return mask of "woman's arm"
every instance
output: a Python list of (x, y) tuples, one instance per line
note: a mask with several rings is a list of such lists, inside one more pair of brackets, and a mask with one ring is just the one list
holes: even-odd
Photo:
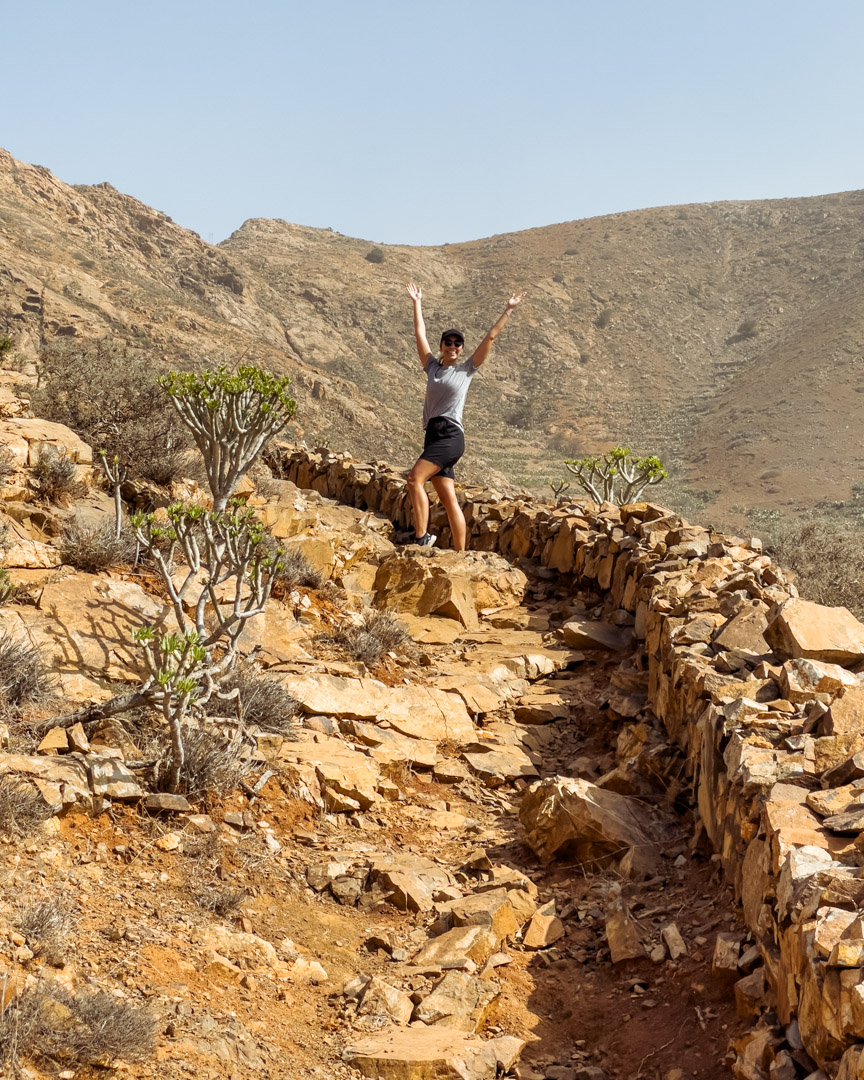
[(426, 334), (426, 330), (421, 308), (422, 291), (415, 283), (410, 282), (405, 286), (406, 291), (413, 301), (413, 308), (414, 330), (418, 354), (425, 371), (429, 359), (432, 354)]
[(479, 367), (487, 358), (496, 338), (506, 324), (512, 309), (522, 301), (526, 295), (524, 292), (520, 294), (513, 294), (508, 301), (504, 312), (489, 331), (473, 354), (474, 368)]

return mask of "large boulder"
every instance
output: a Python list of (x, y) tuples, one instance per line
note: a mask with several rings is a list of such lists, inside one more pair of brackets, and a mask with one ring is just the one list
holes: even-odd
[(414, 548), (406, 551), (397, 551), (380, 562), (374, 585), (376, 602), (385, 608), (421, 616), (437, 614), (453, 619), (470, 628), (478, 626), (478, 611), (516, 606), (522, 602), (527, 584), (527, 577), (501, 557), (492, 553), (475, 551), (461, 552), (446, 550)]
[(583, 779), (552, 777), (532, 784), (523, 797), (520, 809), (520, 820), (525, 829), (528, 843), (543, 862), (550, 862), (556, 855), (565, 851), (583, 863), (591, 864), (602, 863), (629, 853), (630, 866), (638, 870), (650, 870), (656, 862), (661, 831), (648, 815), (644, 806), (629, 798), (601, 788)]
[(791, 598), (776, 605), (770, 610), (764, 636), (775, 651), (785, 658), (801, 658), (843, 665), (854, 664), (864, 659), (864, 626), (845, 607), (828, 607), (798, 598)]

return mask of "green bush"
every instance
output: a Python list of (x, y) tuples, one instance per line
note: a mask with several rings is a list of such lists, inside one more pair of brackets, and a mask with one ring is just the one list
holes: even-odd
[(588, 455), (579, 459), (568, 459), (564, 461), (566, 468), (576, 477), (576, 481), (598, 504), (607, 501), (620, 506), (637, 500), (646, 487), (658, 484), (669, 475), (657, 456), (640, 456), (633, 453), (629, 448), (618, 446), (601, 455)]
[(365, 256), (366, 261), (375, 264), (382, 264), (385, 260), (385, 251), (379, 246), (375, 246)]

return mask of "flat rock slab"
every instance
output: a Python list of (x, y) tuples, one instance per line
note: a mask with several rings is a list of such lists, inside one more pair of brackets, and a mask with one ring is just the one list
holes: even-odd
[(565, 643), (573, 649), (598, 648), (617, 651), (628, 649), (633, 642), (633, 632), (631, 628), (614, 626), (602, 622), (581, 619), (568, 621), (562, 628), (562, 633)]
[(509, 1070), (518, 1059), (524, 1047), (524, 1041), (511, 1036), (505, 1036), (485, 1041), (435, 1026), (427, 1028), (395, 1028), (350, 1043), (343, 1053), (344, 1061), (372, 1080), (491, 1080)]

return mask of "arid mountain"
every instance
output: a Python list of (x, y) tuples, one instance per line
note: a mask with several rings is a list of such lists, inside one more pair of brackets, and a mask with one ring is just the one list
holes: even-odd
[(204, 357), (233, 361), (242, 355), (293, 374), (300, 403), (298, 434), (365, 456), (385, 457), (408, 465), (417, 449), (423, 380), (413, 347), (410, 305), (402, 286), (410, 278), (422, 284), (430, 340), (450, 324), (462, 327), (471, 347), (494, 321), (512, 289), (529, 290), (472, 391), (466, 416), (472, 452), (465, 465), (473, 478), (536, 485), (561, 473), (560, 459), (623, 442), (670, 459), (674, 481), (665, 497), (691, 513), (737, 519), (730, 511), (763, 509), (789, 513), (824, 500), (853, 500), (862, 458), (857, 441), (864, 417), (864, 267), (864, 191), (809, 198), (660, 208), (573, 222), (441, 248), (383, 247), (381, 262), (368, 261), (373, 243), (274, 220), (252, 219), (216, 248), (111, 186), (69, 187), (40, 167), (26, 166), (0, 151), (0, 316), (26, 357), (52, 336), (120, 335), (178, 363)]

